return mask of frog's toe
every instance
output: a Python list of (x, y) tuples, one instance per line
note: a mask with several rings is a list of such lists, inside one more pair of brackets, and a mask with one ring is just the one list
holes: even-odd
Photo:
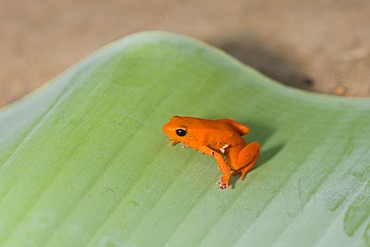
[(221, 183), (220, 181), (219, 186), (221, 189), (225, 189), (229, 187), (228, 186), (226, 183), (222, 182)]
[(228, 188), (228, 184), (222, 181), (222, 179), (221, 177), (219, 182), (218, 180), (218, 184), (221, 189), (225, 189)]

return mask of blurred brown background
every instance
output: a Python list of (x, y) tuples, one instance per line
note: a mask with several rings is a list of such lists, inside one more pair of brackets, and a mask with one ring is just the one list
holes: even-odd
[(370, 97), (370, 0), (233, 0), (146, 0), (142, 1), (128, 0), (27, 0), (0, 0), (0, 107), (18, 99), (45, 83), (97, 49), (114, 40), (135, 32), (149, 30), (164, 30), (188, 35), (220, 47), (245, 63), (256, 68), (271, 77), (286, 84), (307, 90), (340, 95), (361, 96)]

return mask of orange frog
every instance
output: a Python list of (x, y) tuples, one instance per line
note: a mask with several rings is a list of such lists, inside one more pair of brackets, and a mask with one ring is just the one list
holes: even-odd
[(260, 144), (257, 142), (248, 143), (240, 136), (247, 134), (250, 128), (236, 121), (228, 119), (209, 120), (199, 118), (174, 116), (163, 127), (163, 132), (170, 137), (168, 140), (171, 146), (181, 143), (210, 156), (216, 159), (219, 168), (222, 174), (218, 183), (222, 190), (228, 187), (230, 177), (241, 172), (241, 181), (245, 176), (254, 166), (258, 158), (260, 150)]

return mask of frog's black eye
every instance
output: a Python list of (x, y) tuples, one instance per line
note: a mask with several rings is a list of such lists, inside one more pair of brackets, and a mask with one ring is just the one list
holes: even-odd
[(182, 129), (176, 129), (176, 134), (181, 137), (186, 135), (187, 131), (186, 133), (186, 130)]

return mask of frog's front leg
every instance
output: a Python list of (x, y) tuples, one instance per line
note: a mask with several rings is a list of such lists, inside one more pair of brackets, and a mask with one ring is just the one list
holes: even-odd
[(165, 140), (171, 144), (168, 145), (173, 146), (174, 146), (178, 144), (179, 143), (181, 142), (179, 141), (177, 141), (171, 138), (167, 138), (169, 139)]
[(225, 189), (228, 187), (228, 183), (231, 175), (230, 172), (230, 171), (225, 161), (224, 160), (223, 155), (219, 153), (207, 146), (201, 146), (198, 150), (205, 154), (206, 154), (216, 159), (219, 168), (223, 175), (221, 177), (219, 183), (219, 185), (221, 189)]

